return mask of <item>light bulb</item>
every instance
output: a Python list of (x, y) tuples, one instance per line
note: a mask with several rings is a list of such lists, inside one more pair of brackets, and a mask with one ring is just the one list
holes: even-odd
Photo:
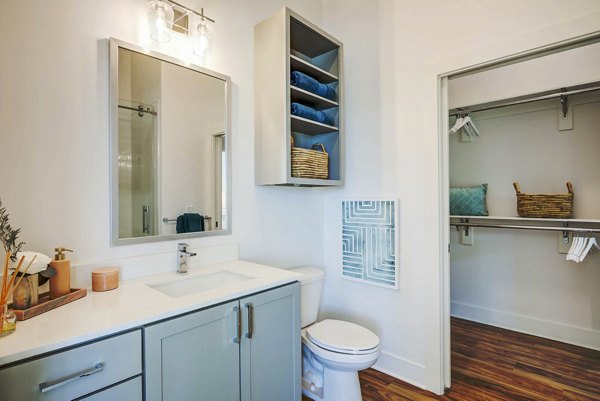
[(160, 42), (166, 42), (170, 40), (170, 29), (173, 22), (174, 12), (171, 5), (165, 1), (159, 0), (152, 0), (147, 3), (147, 15), (150, 32), (150, 37), (154, 40)]
[(193, 48), (193, 53), (202, 58), (205, 58), (210, 55), (211, 51), (212, 43), (212, 35), (210, 32), (206, 22), (203, 19), (197, 26), (193, 33), (193, 39), (194, 43)]

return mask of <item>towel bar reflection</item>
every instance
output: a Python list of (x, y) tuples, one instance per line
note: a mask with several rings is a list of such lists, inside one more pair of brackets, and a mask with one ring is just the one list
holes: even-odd
[[(177, 219), (170, 219), (166, 217), (165, 217), (161, 220), (166, 224), (172, 222), (177, 222)], [(202, 216), (205, 221), (208, 220), (212, 220), (212, 217), (207, 215), (203, 215), (205, 216)]]

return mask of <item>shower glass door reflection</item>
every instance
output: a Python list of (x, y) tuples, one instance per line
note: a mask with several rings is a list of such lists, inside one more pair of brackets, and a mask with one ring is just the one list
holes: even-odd
[(157, 214), (155, 201), (156, 197), (157, 178), (155, 162), (157, 149), (156, 120), (157, 114), (152, 106), (120, 99), (119, 104), (118, 178), (119, 184), (119, 238), (125, 238), (144, 237), (158, 234)]

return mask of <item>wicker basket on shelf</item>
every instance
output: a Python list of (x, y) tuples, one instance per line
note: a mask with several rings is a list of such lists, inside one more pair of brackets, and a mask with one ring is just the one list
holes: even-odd
[(517, 201), (517, 210), (520, 217), (539, 218), (571, 218), (573, 215), (573, 204), (574, 194), (571, 181), (566, 183), (568, 190), (568, 194), (529, 194), (521, 193), (519, 184), (516, 181), (513, 185), (516, 191)]
[(296, 147), (294, 145), (294, 138), (291, 136), (291, 173), (292, 177), (300, 178), (321, 179), (328, 179), (328, 166), (329, 156), (323, 144), (318, 143), (312, 145), (311, 149), (307, 149)]

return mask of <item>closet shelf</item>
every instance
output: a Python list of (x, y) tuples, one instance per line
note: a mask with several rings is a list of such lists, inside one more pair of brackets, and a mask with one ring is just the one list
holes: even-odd
[[(478, 216), (451, 216), (450, 226), (453, 226), (460, 230), (462, 228), (468, 229), (469, 227), (509, 229), (518, 230), (527, 230), (548, 231), (563, 232), (563, 236), (566, 236), (568, 232), (600, 234), (600, 228), (587, 227), (581, 225), (600, 224), (600, 220), (566, 219), (540, 219), (512, 217)], [(538, 223), (537, 225), (530, 223)], [(551, 223), (555, 225), (548, 225)]]
[(304, 118), (293, 115), (291, 115), (291, 131), (296, 132), (300, 132), (305, 134), (312, 135), (334, 132), (338, 131), (337, 127), (317, 122)]
[(338, 107), (338, 103), (334, 101), (328, 99), (317, 95), (297, 87), (290, 85), (290, 94), (292, 102), (299, 102), (310, 105), (314, 108), (318, 110), (322, 110), (331, 108)]
[(460, 107), (449, 110), (449, 116), (455, 116), (467, 112), (471, 112), (471, 113), (504, 107), (529, 103), (548, 99), (559, 98), (570, 95), (600, 90), (600, 82), (594, 82), (590, 83), (568, 87), (563, 87), (558, 89), (547, 91), (495, 101), (483, 103), (477, 105)]
[(514, 216), (471, 216), (451, 215), (449, 219), (468, 219), (473, 221), (478, 220), (488, 221), (492, 220), (501, 221), (517, 222), (558, 223), (590, 224), (600, 224), (600, 219), (563, 219), (541, 218), (526, 218)]
[(314, 78), (323, 83), (329, 83), (334, 82), (338, 80), (337, 76), (306, 61), (294, 55), (290, 55), (290, 71), (299, 71), (313, 77)]

